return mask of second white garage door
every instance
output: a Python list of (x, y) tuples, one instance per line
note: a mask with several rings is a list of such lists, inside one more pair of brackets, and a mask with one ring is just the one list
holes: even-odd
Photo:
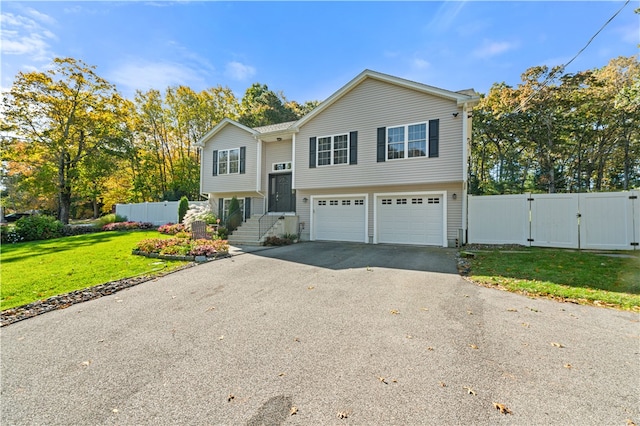
[(313, 223), (315, 240), (345, 241), (358, 242), (366, 242), (366, 204), (365, 197), (329, 197), (327, 198), (314, 198), (313, 203)]
[(417, 195), (384, 195), (376, 197), (376, 218), (377, 242), (382, 243), (414, 244), (443, 246), (443, 226), (444, 204), (442, 195)]

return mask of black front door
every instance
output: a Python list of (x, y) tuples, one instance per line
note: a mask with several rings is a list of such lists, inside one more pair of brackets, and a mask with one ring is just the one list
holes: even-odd
[(269, 176), (269, 205), (268, 212), (291, 212), (295, 211), (295, 196), (292, 189), (292, 176), (289, 172), (288, 174), (273, 174)]

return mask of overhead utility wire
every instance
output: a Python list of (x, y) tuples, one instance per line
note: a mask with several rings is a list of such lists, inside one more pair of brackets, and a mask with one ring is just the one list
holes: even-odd
[(606, 21), (598, 31), (590, 38), (586, 44), (576, 55), (554, 72), (551, 73), (543, 82), (540, 87), (528, 96), (519, 106), (514, 109), (513, 113), (520, 112), (527, 103), (542, 89), (546, 86), (557, 73), (564, 71), (566, 67), (570, 64), (586, 49), (600, 32), (630, 3), (630, 0), (627, 0), (623, 6), (610, 18)]

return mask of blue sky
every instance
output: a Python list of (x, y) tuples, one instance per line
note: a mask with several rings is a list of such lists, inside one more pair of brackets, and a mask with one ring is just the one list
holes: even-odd
[[(414, 2), (98, 2), (31, 2), (3, 1), (1, 7), (1, 88), (8, 89), (18, 71), (45, 70), (52, 58), (70, 56), (97, 67), (97, 73), (112, 83), (127, 97), (132, 98), (137, 90), (157, 89), (163, 91), (169, 86), (186, 85), (197, 91), (219, 85), (230, 87), (239, 98), (252, 83), (259, 82), (295, 101), (323, 100), (363, 70), (370, 69), (451, 90), (471, 88), (485, 94), (494, 82), (504, 82), (515, 87), (526, 68), (539, 65), (558, 66), (571, 59), (615, 12), (624, 5), (624, 1), (590, 2), (549, 1), (537, 2), (486, 1)], [(605, 28), (566, 71), (573, 72), (604, 66), (612, 57), (637, 55), (640, 41), (640, 18), (634, 11), (640, 4), (634, 0)]]

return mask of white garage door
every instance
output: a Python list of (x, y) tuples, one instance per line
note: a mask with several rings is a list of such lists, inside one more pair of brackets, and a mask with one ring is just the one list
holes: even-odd
[(313, 211), (315, 240), (321, 240), (364, 242), (366, 237), (366, 208), (365, 197), (334, 197), (326, 198), (314, 199)]
[(402, 195), (400, 196), (380, 196), (376, 198), (377, 243), (390, 243), (443, 246), (443, 200), (441, 195)]

